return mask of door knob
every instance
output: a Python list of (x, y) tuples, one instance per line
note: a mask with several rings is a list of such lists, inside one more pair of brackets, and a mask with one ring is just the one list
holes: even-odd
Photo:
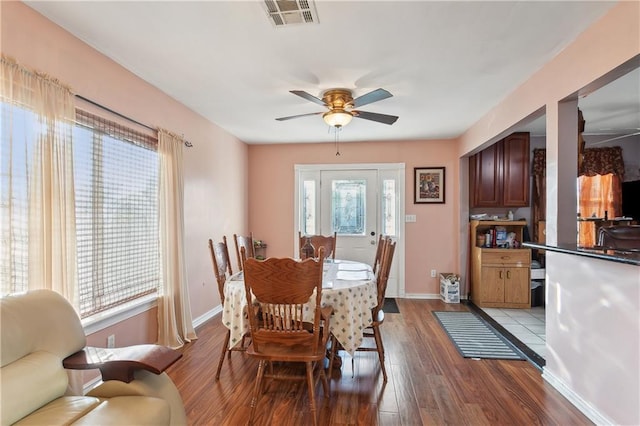
[(376, 232), (375, 234), (375, 231), (371, 231), (370, 234), (371, 236), (375, 236)]
[(371, 245), (375, 245), (376, 243), (376, 241), (375, 240), (371, 240), (370, 243)]

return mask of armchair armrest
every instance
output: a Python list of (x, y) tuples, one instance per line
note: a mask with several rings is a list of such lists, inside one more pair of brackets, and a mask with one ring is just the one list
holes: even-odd
[(128, 383), (134, 379), (134, 370), (146, 370), (155, 374), (160, 374), (182, 357), (182, 353), (164, 346), (148, 344), (146, 345), (138, 345), (120, 348), (106, 348), (86, 347), (63, 360), (63, 366), (68, 369), (84, 370), (91, 369), (100, 369), (103, 381), (116, 380)]

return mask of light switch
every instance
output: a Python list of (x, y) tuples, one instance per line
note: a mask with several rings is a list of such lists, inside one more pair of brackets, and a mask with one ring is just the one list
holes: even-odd
[(405, 215), (405, 222), (407, 223), (412, 222), (416, 222), (416, 215)]

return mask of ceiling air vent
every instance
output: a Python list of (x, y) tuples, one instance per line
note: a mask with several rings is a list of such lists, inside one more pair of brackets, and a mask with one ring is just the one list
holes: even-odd
[(295, 24), (309, 24), (318, 23), (317, 13), (315, 9), (315, 3), (311, 0), (264, 0), (264, 6), (268, 14), (271, 23), (277, 28)]

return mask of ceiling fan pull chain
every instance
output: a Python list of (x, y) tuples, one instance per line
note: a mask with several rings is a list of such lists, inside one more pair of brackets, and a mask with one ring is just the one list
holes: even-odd
[(336, 154), (334, 155), (339, 156), (341, 155), (339, 151), (339, 133), (341, 130), (341, 126), (335, 126), (334, 129), (335, 140)]

